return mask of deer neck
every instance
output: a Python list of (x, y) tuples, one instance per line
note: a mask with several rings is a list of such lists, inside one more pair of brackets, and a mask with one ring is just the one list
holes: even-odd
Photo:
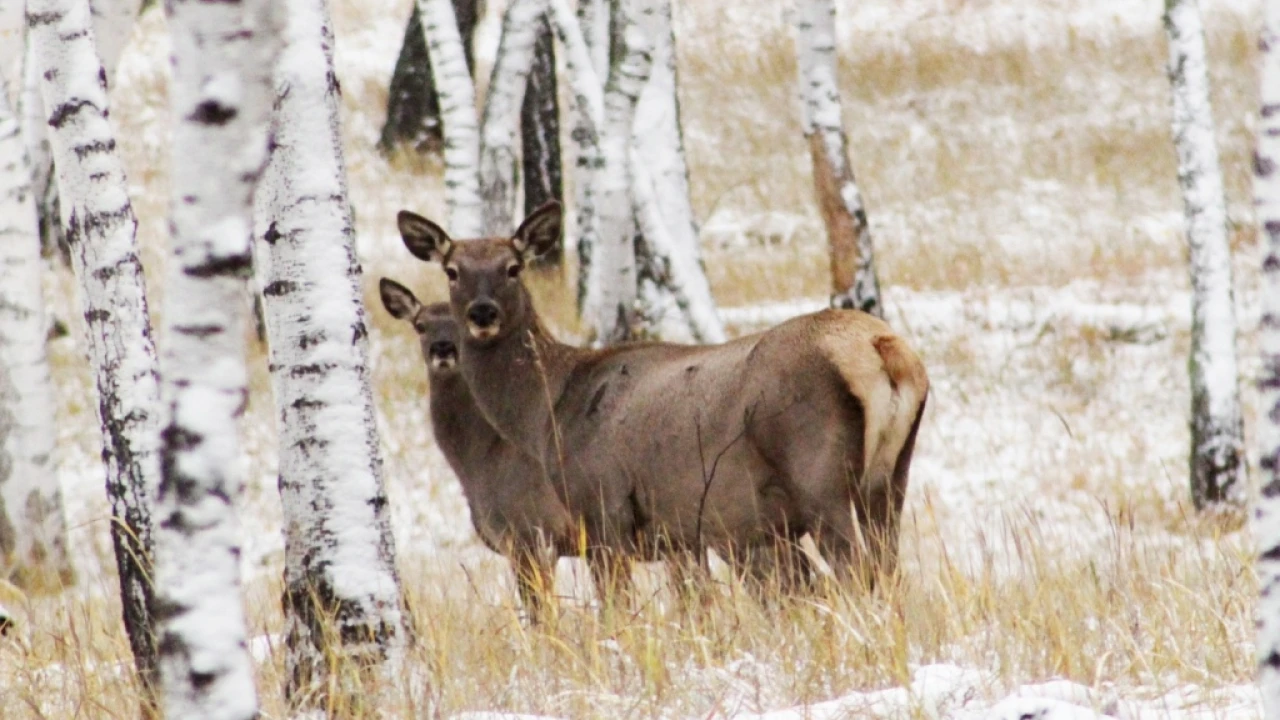
[(548, 333), (532, 310), (530, 320), (497, 341), (482, 344), (467, 336), (462, 343), (461, 367), (476, 404), (489, 422), (506, 440), (533, 457), (544, 458), (554, 443), (553, 409), (564, 390), (566, 381), (582, 350), (561, 343)]

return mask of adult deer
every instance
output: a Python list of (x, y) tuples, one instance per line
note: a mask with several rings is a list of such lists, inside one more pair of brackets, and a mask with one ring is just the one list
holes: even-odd
[(532, 618), (538, 618), (543, 608), (542, 595), (552, 589), (556, 557), (573, 555), (577, 533), (571, 516), (545, 479), (541, 464), (503, 440), (479, 411), (458, 369), (458, 328), (447, 303), (422, 305), (408, 288), (384, 277), (379, 285), (382, 304), (391, 315), (412, 325), (418, 336), (430, 383), (430, 412), (435, 440), (458, 478), (469, 507), (474, 528), (486, 547), (510, 559), (523, 605)]
[(742, 558), (809, 532), (842, 581), (860, 576), (872, 584), (877, 570), (891, 572), (896, 566), (898, 527), (913, 447), (928, 391), (926, 371), (915, 353), (883, 322), (860, 311), (826, 310), (791, 320), (762, 333), (710, 347), (641, 342), (601, 350), (581, 349), (559, 342), (543, 327), (520, 277), (526, 262), (553, 249), (561, 237), (561, 207), (552, 201), (530, 214), (512, 237), (455, 241), (435, 223), (405, 210), (397, 216), (405, 247), (421, 260), (440, 262), (448, 278), (453, 317), (466, 330), (461, 341), (460, 368), (479, 409), (502, 436), (541, 463), (560, 499), (584, 525), (592, 554), (701, 551), (709, 546), (726, 558)]

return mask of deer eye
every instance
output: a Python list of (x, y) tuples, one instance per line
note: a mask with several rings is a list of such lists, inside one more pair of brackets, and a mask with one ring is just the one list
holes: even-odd
[(445, 270), (447, 277), (450, 282), (456, 282), (458, 279), (458, 271), (453, 267), (450, 266), (445, 268)]
[(507, 267), (507, 274), (508, 278), (514, 278), (518, 277), (522, 269), (521, 263), (513, 263)]
[(425, 334), (428, 330), (428, 326), (424, 323), (420, 324), (415, 324), (415, 331), (419, 334)]

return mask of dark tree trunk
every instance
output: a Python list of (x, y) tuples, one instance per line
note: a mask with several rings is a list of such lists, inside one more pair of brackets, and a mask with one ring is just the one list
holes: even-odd
[[(521, 109), (522, 159), (525, 216), (552, 199), (563, 202), (561, 151), (559, 137), (559, 112), (555, 71), (555, 58), (550, 25), (544, 15), (534, 50), (534, 59)], [(555, 249), (540, 259), (540, 263), (560, 266), (562, 259), (562, 252), (558, 243)]]
[[(422, 18), (415, 2), (402, 41), (402, 47), (396, 63), (390, 83), (386, 118), (377, 147), (384, 153), (389, 153), (403, 144), (418, 153), (438, 152), (443, 144), (439, 104), (433, 81), (430, 62), (422, 28)], [(473, 35), (477, 21), (483, 10), (483, 0), (452, 0), (463, 44), (468, 70), (474, 75)]]

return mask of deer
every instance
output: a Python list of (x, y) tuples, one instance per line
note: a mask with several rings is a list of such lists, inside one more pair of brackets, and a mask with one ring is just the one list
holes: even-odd
[(382, 304), (390, 315), (411, 325), (418, 337), (430, 384), (429, 406), (434, 438), (460, 483), (469, 508), (473, 526), (484, 546), (510, 560), (522, 603), (531, 620), (538, 620), (545, 612), (544, 598), (553, 583), (556, 558), (575, 555), (577, 528), (570, 514), (544, 478), (541, 465), (504, 440), (482, 416), (458, 370), (459, 330), (447, 303), (422, 304), (408, 288), (385, 277), (378, 282)]
[[(926, 368), (907, 342), (881, 320), (858, 310), (828, 309), (794, 318), (764, 331), (711, 346), (641, 341), (598, 349), (575, 347), (556, 340), (541, 320), (521, 276), (529, 262), (553, 250), (562, 239), (562, 210), (554, 200), (529, 213), (512, 236), (454, 240), (436, 223), (405, 209), (397, 215), (398, 230), (408, 251), (421, 261), (438, 264), (447, 276), (452, 316), (462, 330), (458, 364), (480, 412), (503, 438), (540, 463), (557, 496), (586, 531), (588, 560), (607, 568), (611, 558), (660, 559), (693, 552), (703, 559), (708, 548), (734, 563), (779, 546), (796, 548), (808, 533), (843, 587), (861, 581), (866, 588), (896, 572), (899, 528), (913, 450), (929, 392)], [(794, 560), (799, 563), (814, 566), (799, 552)]]

